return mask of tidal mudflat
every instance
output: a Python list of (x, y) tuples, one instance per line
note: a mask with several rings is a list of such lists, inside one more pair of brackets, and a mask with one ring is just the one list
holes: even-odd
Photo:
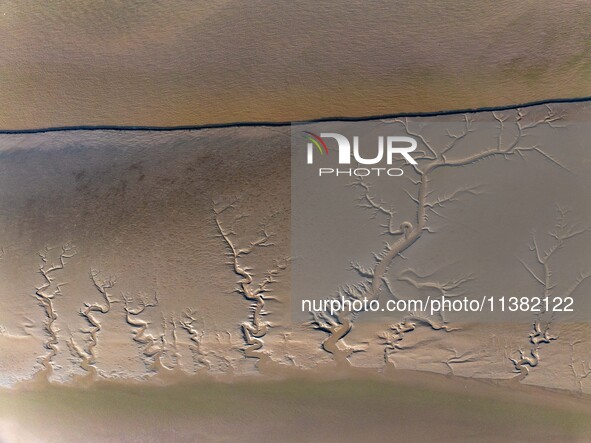
[[(140, 441), (234, 440), (238, 434), (250, 442), (282, 431), (282, 440), (395, 438), (403, 439), (583, 441), (589, 430), (591, 329), (587, 320), (591, 277), (588, 193), (591, 188), (587, 147), (591, 107), (586, 102), (551, 104), (493, 112), (463, 113), (438, 117), (377, 120), (369, 124), (417, 138), (416, 166), (400, 164), (405, 174), (397, 182), (341, 177), (317, 188), (291, 170), (293, 128), (263, 126), (161, 131), (82, 130), (0, 135), (0, 385), (1, 436), (5, 441), (79, 441), (82, 434), (96, 441)], [(338, 315), (294, 311), (304, 297), (352, 297), (361, 294), (381, 302), (439, 297), (561, 296), (574, 298), (577, 315), (571, 318), (548, 312), (526, 312), (517, 317), (476, 317), (455, 313), (426, 315), (411, 310), (369, 317), (366, 312)], [(310, 230), (302, 219), (302, 203), (315, 209)]]

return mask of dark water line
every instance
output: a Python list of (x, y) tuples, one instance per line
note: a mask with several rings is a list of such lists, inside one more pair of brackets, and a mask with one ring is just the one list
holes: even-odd
[(30, 134), (69, 131), (155, 131), (159, 132), (174, 131), (190, 131), (208, 129), (243, 127), (281, 127), (293, 125), (301, 125), (324, 122), (358, 122), (385, 119), (411, 117), (430, 117), (461, 114), (510, 110), (520, 108), (524, 108), (548, 104), (563, 103), (591, 102), (591, 95), (586, 97), (564, 98), (548, 99), (517, 104), (499, 106), (425, 112), (389, 114), (355, 117), (326, 117), (310, 120), (281, 122), (273, 121), (264, 121), (221, 123), (217, 123), (198, 125), (170, 126), (128, 126), (106, 125), (89, 125), (20, 129), (0, 129), (0, 134)]

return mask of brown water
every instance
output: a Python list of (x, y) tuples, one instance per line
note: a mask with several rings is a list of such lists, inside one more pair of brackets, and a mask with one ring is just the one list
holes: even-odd
[(465, 4), (452, 1), (392, 2), (334, 1), (322, 4), (312, 0), (285, 2), (258, 0), (254, 2), (224, 1), (164, 2), (114, 1), (102, 3), (89, 0), (73, 2), (63, 0), (50, 3), (4, 1), (0, 13), (0, 83), (0, 128), (7, 129), (72, 125), (188, 125), (242, 121), (288, 121), (334, 116), (354, 116), (459, 109), (520, 103), (548, 98), (591, 96), (590, 4), (582, 1), (481, 1)]

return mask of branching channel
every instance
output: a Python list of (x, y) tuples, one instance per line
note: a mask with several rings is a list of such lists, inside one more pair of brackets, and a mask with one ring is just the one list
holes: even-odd
[[(458, 142), (465, 139), (474, 130), (471, 116), (465, 114), (462, 130), (457, 133), (446, 132), (449, 142), (443, 146), (435, 146), (419, 131), (413, 129), (413, 121), (407, 118), (390, 121), (403, 126), (408, 134), (419, 138), (426, 148), (420, 157), (415, 158), (417, 164), (413, 166), (417, 179), (412, 180), (417, 189), (416, 193), (407, 193), (417, 209), (414, 213), (401, 218), (395, 209), (391, 208), (374, 196), (370, 185), (361, 179), (352, 184), (360, 190), (359, 207), (371, 212), (373, 218), (384, 218), (383, 233), (387, 238), (382, 251), (374, 256), (374, 264), (369, 268), (353, 262), (352, 268), (362, 280), (356, 285), (342, 288), (338, 291), (337, 298), (342, 296), (354, 300), (362, 297), (372, 300), (377, 299), (384, 286), (393, 298), (398, 298), (386, 276), (395, 258), (401, 255), (426, 233), (433, 232), (429, 222), (430, 216), (440, 216), (440, 210), (455, 201), (462, 195), (477, 195), (483, 192), (479, 187), (465, 186), (445, 195), (436, 195), (430, 186), (433, 174), (440, 169), (465, 167), (487, 159), (498, 157), (507, 159), (514, 156), (522, 157), (528, 152), (540, 155), (560, 168), (566, 169), (563, 165), (535, 144), (529, 145), (523, 143), (530, 129), (543, 125), (557, 126), (563, 116), (547, 106), (545, 116), (535, 119), (520, 109), (506, 113), (494, 112), (493, 116), (497, 123), (498, 131), (495, 143), (482, 151), (464, 156), (454, 156)], [(343, 339), (350, 331), (354, 321), (360, 312), (341, 312), (331, 315), (325, 312), (313, 314), (312, 325), (330, 335), (323, 343), (323, 347), (340, 361), (348, 358), (355, 350), (343, 343)], [(472, 276), (460, 276), (448, 282), (432, 281), (412, 270), (408, 270), (398, 277), (417, 288), (433, 288), (450, 297), (459, 293), (461, 285), (470, 280)], [(386, 339), (386, 353), (396, 348), (396, 344), (402, 336), (402, 330), (394, 325), (392, 337)], [(507, 136), (506, 128), (512, 118), (512, 137)]]
[[(266, 272), (262, 279), (256, 282), (252, 269), (242, 263), (243, 259), (258, 249), (271, 247), (273, 234), (269, 232), (266, 225), (262, 223), (258, 235), (245, 246), (239, 246), (234, 224), (245, 216), (229, 214), (235, 209), (236, 202), (223, 205), (214, 203), (214, 209), (215, 221), (219, 235), (224, 241), (228, 249), (229, 262), (235, 274), (240, 278), (236, 292), (240, 294), (250, 302), (251, 315), (249, 321), (242, 323), (241, 327), (246, 345), (244, 352), (247, 357), (262, 359), (268, 357), (266, 353), (261, 350), (264, 344), (263, 339), (272, 324), (263, 318), (269, 313), (265, 309), (265, 301), (274, 298), (268, 295), (272, 290), (272, 286), (276, 281), (276, 277), (287, 268), (289, 262), (287, 258), (276, 260), (274, 267)], [(226, 226), (222, 218), (233, 220)]]

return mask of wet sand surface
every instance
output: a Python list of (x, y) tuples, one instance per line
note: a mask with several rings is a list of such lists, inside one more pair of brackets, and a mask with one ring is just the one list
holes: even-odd
[(401, 371), (389, 380), (375, 376), (334, 378), (336, 377), (296, 378), (288, 380), (198, 381), (166, 386), (143, 385), (97, 384), (88, 389), (54, 386), (16, 392), (0, 391), (0, 442), (150, 442), (169, 441), (184, 442), (201, 441), (224, 442), (239, 441), (369, 441), (406, 441), (411, 440), (453, 442), (547, 441), (578, 442), (587, 441), (591, 428), (591, 401), (531, 387), (515, 386), (498, 386), (474, 380)]
[[(572, 294), (581, 316), (570, 319), (532, 314), (515, 321), (479, 321), (459, 315), (422, 317), (410, 312), (373, 319), (293, 315), (301, 294), (292, 293), (292, 274), (300, 269), (292, 256), (292, 177), (289, 127), (220, 128), (195, 131), (71, 131), (37, 134), (0, 135), (0, 384), (0, 441), (120, 441), (123, 434), (131, 441), (235, 441), (238, 435), (249, 441), (355, 440), (524, 441), (584, 441), (589, 432), (591, 329), (584, 315), (589, 312), (590, 231), (588, 138), (591, 109), (588, 102), (387, 122), (396, 132), (411, 134), (420, 126), (428, 136), (419, 148), (444, 158), (435, 174), (417, 175), (384, 189), (331, 181), (339, 201), (351, 204), (353, 220), (363, 227), (349, 242), (344, 236), (332, 245), (331, 231), (313, 230), (306, 241), (316, 242), (318, 257), (327, 257), (327, 279), (306, 281), (327, 297), (337, 295), (345, 283), (357, 279), (384, 301), (393, 296), (379, 282), (390, 281), (389, 289), (399, 296), (421, 298), (446, 292), (511, 294), (515, 287), (527, 294)], [(425, 227), (402, 255), (380, 254), (388, 211), (378, 219), (361, 206), (382, 203), (397, 208), (397, 222)], [(475, 129), (450, 150), (448, 143), (469, 126)], [(416, 224), (417, 213), (436, 206), (436, 212)], [(420, 193), (422, 180), (431, 186), (429, 196)], [(319, 212), (318, 226), (329, 226)], [(345, 262), (329, 259), (333, 252)], [(523, 125), (529, 134), (520, 140)], [(504, 146), (515, 138), (520, 144)]]

